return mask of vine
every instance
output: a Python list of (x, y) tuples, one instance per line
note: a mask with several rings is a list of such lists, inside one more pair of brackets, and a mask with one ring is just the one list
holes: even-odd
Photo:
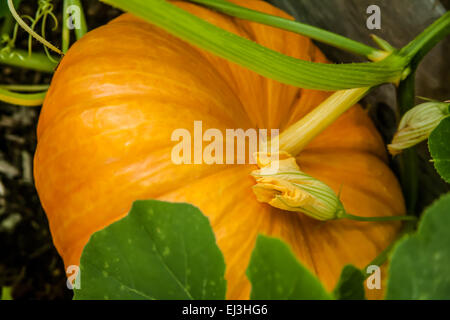
[[(62, 51), (45, 39), (45, 29), (48, 16), (52, 18), (55, 24), (54, 29), (55, 31), (58, 26), (58, 22), (56, 17), (53, 12), (53, 5), (50, 0), (39, 0), (39, 6), (34, 18), (30, 16), (25, 16), (23, 17), (31, 21), (31, 27), (27, 24), (17, 12), (15, 8), (12, 0), (8, 0), (8, 6), (12, 15), (17, 22), (23, 29), (29, 33), (28, 47), (30, 57), (32, 52), (32, 38), (34, 38), (38, 41), (43, 44), (45, 49), (48, 56), (52, 61), (57, 62), (49, 55), (48, 48), (59, 54), (63, 55)], [(42, 36), (37, 33), (34, 29), (42, 18), (42, 24), (41, 28)]]

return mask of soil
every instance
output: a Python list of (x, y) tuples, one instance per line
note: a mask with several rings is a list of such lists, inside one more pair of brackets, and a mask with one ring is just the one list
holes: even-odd
[[(33, 184), (32, 163), (36, 145), (36, 128), (40, 109), (12, 106), (0, 102), (0, 297), (2, 287), (11, 287), (13, 299), (41, 300), (72, 299), (72, 293), (66, 286), (64, 267), (61, 259), (53, 245), (46, 217)], [(422, 193), (422, 206), (426, 205), (439, 194), (448, 190), (448, 186), (439, 181), (430, 163), (425, 144), (421, 148), (422, 177), (429, 177), (421, 181), (422, 188), (429, 191)], [(50, 75), (1, 65), (0, 84), (48, 84), (52, 80)], [(368, 103), (375, 106), (369, 111), (385, 139), (388, 142), (392, 136), (394, 128), (392, 108), (386, 107), (386, 103), (373, 97)], [(83, 2), (86, 10), (88, 26), (92, 29), (106, 23), (121, 13), (117, 10), (93, 0)], [(24, 0), (19, 11), (24, 14), (34, 15), (37, 1)], [(49, 30), (47, 38), (60, 48), (60, 34)], [(21, 31), (17, 47), (26, 48), (27, 38), (25, 33)], [(54, 13), (61, 12), (61, 1), (53, 1), (55, 4)], [(41, 50), (39, 45), (35, 43), (34, 50)], [(384, 87), (385, 92), (393, 89)], [(445, 0), (447, 7), (450, 0)], [(60, 13), (57, 18), (61, 21)]]

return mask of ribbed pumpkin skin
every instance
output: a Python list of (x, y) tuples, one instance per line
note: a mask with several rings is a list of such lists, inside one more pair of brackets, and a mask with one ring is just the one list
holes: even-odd
[[(249, 165), (174, 165), (171, 160), (171, 149), (177, 142), (171, 142), (171, 133), (178, 128), (192, 129), (194, 120), (203, 120), (203, 129), (272, 128), (285, 128), (305, 115), (327, 97), (329, 93), (295, 88), (267, 79), (234, 64), (200, 50), (131, 15), (123, 15), (109, 24), (89, 33), (69, 50), (56, 72), (44, 104), (38, 126), (38, 145), (35, 157), (35, 180), (40, 199), (48, 217), (54, 242), (66, 265), (78, 264), (81, 253), (91, 234), (126, 215), (133, 201), (140, 199), (158, 199), (168, 201), (193, 203), (209, 217), (227, 264), (228, 299), (244, 299), (249, 297), (250, 287), (245, 272), (256, 237), (259, 233), (282, 238), (291, 246), (300, 260), (321, 278), (329, 290), (333, 288), (344, 265), (350, 263), (363, 268), (393, 240), (399, 227), (398, 223), (366, 223), (347, 221), (318, 222), (303, 215), (280, 211), (257, 201), (251, 189), (255, 181), (248, 175), (256, 167)], [(298, 163), (304, 171), (328, 184), (337, 192), (341, 189), (341, 198), (348, 212), (364, 216), (400, 215), (405, 212), (402, 195), (396, 179), (386, 164), (385, 146), (362, 107), (355, 106), (312, 142), (298, 157)], [(326, 59), (309, 39), (273, 28), (231, 18), (191, 4), (175, 3), (181, 7), (221, 27), (273, 49), (296, 58), (325, 63)], [(236, 0), (241, 5), (285, 17), (290, 17), (265, 2)]]

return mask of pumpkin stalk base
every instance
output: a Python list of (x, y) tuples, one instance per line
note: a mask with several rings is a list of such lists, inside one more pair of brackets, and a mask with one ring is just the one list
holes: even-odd
[(311, 141), (335, 121), (345, 112), (367, 94), (371, 88), (365, 87), (366, 88), (361, 88), (337, 91), (316, 108), (296, 123), (291, 126), (280, 135), (279, 140), (280, 149), (294, 156), (299, 154), (306, 146)]
[(263, 203), (267, 203), (273, 207), (286, 211), (293, 212), (300, 212), (314, 219), (322, 221), (341, 219), (346, 219), (365, 222), (417, 221), (415, 216), (395, 216), (365, 217), (354, 215), (347, 213), (337, 194), (327, 185), (321, 181), (301, 171), (294, 157), (285, 152), (281, 152), (275, 156), (258, 152), (254, 156), (260, 169), (252, 172), (251, 174), (256, 180), (257, 184), (252, 188), (258, 201)]

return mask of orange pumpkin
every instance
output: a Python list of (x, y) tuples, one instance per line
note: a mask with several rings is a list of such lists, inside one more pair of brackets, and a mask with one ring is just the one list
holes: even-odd
[[(35, 179), (40, 198), (48, 217), (55, 245), (66, 265), (78, 264), (84, 246), (92, 234), (126, 215), (133, 201), (140, 199), (158, 199), (167, 201), (192, 203), (209, 217), (227, 264), (228, 298), (244, 299), (249, 297), (250, 285), (244, 274), (256, 237), (260, 233), (280, 238), (287, 242), (301, 261), (315, 273), (330, 291), (335, 285), (342, 267), (349, 262), (363, 268), (395, 238), (399, 223), (365, 223), (350, 221), (319, 222), (300, 214), (284, 212), (257, 201), (252, 191), (255, 180), (249, 175), (256, 167), (252, 165), (174, 165), (171, 160), (171, 149), (176, 143), (171, 141), (171, 133), (178, 128), (192, 129), (194, 120), (203, 120), (203, 129), (216, 128), (224, 132), (228, 128), (285, 128), (297, 121), (328, 97), (330, 93), (300, 89), (271, 80), (197, 48), (134, 16), (126, 14), (89, 33), (72, 47), (63, 59), (55, 74), (43, 107), (38, 126), (38, 145), (35, 157)], [(336, 191), (341, 190), (341, 199), (348, 212), (364, 216), (397, 215), (406, 212), (398, 182), (386, 164), (387, 157), (382, 140), (361, 106), (354, 106), (325, 131), (311, 142), (297, 158), (302, 170), (328, 184)], [(308, 38), (274, 28), (232, 18), (192, 4), (175, 2), (179, 6), (220, 27), (272, 49), (299, 59), (325, 63), (326, 59)], [(249, 0), (234, 0), (240, 5), (288, 18), (287, 14), (263, 1)]]

